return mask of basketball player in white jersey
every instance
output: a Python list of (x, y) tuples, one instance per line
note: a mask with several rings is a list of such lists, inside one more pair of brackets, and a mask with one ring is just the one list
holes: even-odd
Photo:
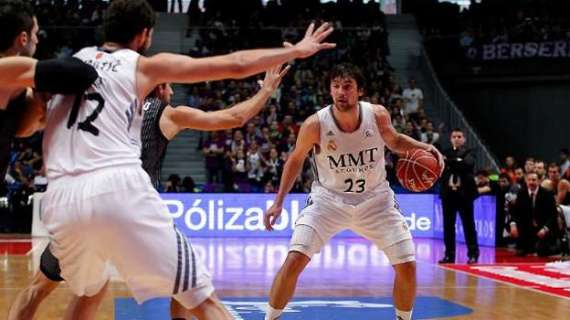
[(383, 107), (358, 100), (363, 92), (363, 76), (355, 66), (342, 64), (334, 67), (330, 73), (330, 87), (333, 104), (322, 109), (305, 120), (300, 130), (296, 144), (284, 167), (280, 187), (273, 206), (265, 214), (265, 226), (269, 231), (281, 214), (284, 199), (302, 168), (306, 157), (310, 152), (315, 177), (307, 203), (296, 223), (287, 258), (274, 280), (265, 319), (279, 319), (286, 305), (293, 295), (298, 277), (310, 260), (332, 236), (344, 229), (349, 229), (370, 240), (386, 254), (395, 271), (394, 297), (397, 319), (407, 320), (411, 318), (416, 289), (415, 253), (411, 234), (395, 200), (394, 194), (386, 180), (384, 157), (384, 147), (400, 154), (417, 148), (432, 151), (443, 165), (443, 157), (434, 147), (398, 133), (392, 126), (389, 112)]
[(316, 29), (311, 23), (304, 38), (292, 48), (284, 48), (242, 51), (222, 56), (196, 59), (176, 54), (160, 54), (147, 58), (138, 54), (150, 46), (155, 14), (145, 0), (114, 0), (108, 8), (104, 20), (105, 42), (102, 47), (90, 47), (80, 51), (74, 56), (98, 69), (99, 79), (83, 96), (55, 96), (48, 105), (46, 130), (44, 136), (44, 156), (49, 184), (43, 202), (43, 220), (53, 239), (51, 250), (60, 263), (62, 276), (76, 295), (91, 296), (100, 291), (108, 280), (106, 264), (112, 263), (118, 270), (138, 302), (161, 296), (172, 296), (200, 319), (231, 319), (230, 315), (215, 296), (211, 280), (186, 238), (176, 229), (166, 207), (161, 201), (148, 176), (141, 168), (140, 155), (140, 136), (142, 121), (142, 101), (158, 84), (168, 82), (190, 83), (200, 81), (247, 77), (296, 58), (308, 57), (323, 49), (332, 48), (335, 44), (321, 43), (332, 31), (332, 27), (325, 23)]
[[(243, 126), (246, 122), (259, 113), (278, 87), (283, 77), (289, 68), (276, 67), (267, 71), (260, 90), (248, 100), (218, 111), (208, 112), (185, 106), (172, 107), (170, 103), (173, 92), (169, 84), (159, 85), (145, 101), (143, 123), (141, 139), (142, 143), (141, 159), (143, 168), (149, 175), (154, 186), (158, 188), (159, 184), (160, 170), (168, 144), (178, 133), (186, 129), (193, 129), (205, 131), (211, 131), (229, 129)], [(19, 293), (9, 309), (8, 320), (19, 320), (32, 319), (42, 301), (64, 280), (61, 276), (59, 262), (53, 255), (47, 246), (40, 259), (40, 269), (34, 276), (31, 283)], [(104, 288), (97, 295), (90, 297), (74, 297), (71, 304), (73, 307), (67, 310), (66, 318), (80, 318), (84, 320), (94, 319), (105, 292)], [(186, 309), (174, 299), (171, 305), (171, 319), (186, 319), (191, 316)], [(45, 112), (37, 112), (29, 116), (29, 122), (35, 126), (43, 130), (41, 121), (45, 116)]]

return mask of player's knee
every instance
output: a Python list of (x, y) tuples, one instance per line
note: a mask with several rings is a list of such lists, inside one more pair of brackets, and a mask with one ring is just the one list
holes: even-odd
[(304, 254), (299, 252), (291, 251), (288, 255), (285, 262), (284, 267), (284, 268), (288, 274), (289, 273), (298, 274), (302, 272), (308, 263), (309, 263), (310, 259), (307, 255)]
[(411, 239), (407, 239), (396, 243), (388, 247), (383, 249), (387, 257), (392, 265), (394, 266), (410, 262), (415, 262), (415, 250), (413, 242)]
[(295, 227), (295, 230), (291, 240), (290, 249), (290, 253), (302, 254), (310, 260), (313, 255), (319, 252), (323, 245), (323, 241), (319, 236), (314, 228), (308, 225), (300, 224)]

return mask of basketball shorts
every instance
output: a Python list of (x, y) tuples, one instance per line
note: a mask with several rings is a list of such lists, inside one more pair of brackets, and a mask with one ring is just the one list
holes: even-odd
[[(358, 204), (349, 204), (341, 197), (325, 193), (311, 193), (308, 198), (307, 205), (302, 211), (295, 224), (295, 228), (291, 242), (290, 250), (300, 252), (310, 257), (321, 250), (331, 237), (344, 230), (350, 230), (373, 242), (379, 249), (391, 254), (389, 258), (392, 264), (396, 264), (415, 260), (415, 255), (413, 251), (412, 237), (405, 219), (401, 213), (393, 192), (389, 187), (374, 191), (375, 194)], [(391, 248), (406, 248), (404, 260), (394, 257)], [(316, 237), (310, 234), (311, 229), (315, 231)]]
[(166, 207), (153, 187), (148, 176), (141, 168), (129, 166), (109, 168), (72, 177), (61, 177), (50, 183), (42, 202), (42, 219), (53, 238), (49, 248), (59, 261), (61, 276), (68, 284), (73, 292), (80, 296), (91, 296), (97, 293), (109, 278), (107, 265), (114, 265), (139, 303), (154, 297), (172, 296), (187, 308), (195, 308), (214, 292), (211, 278), (202, 262), (196, 255), (190, 243), (175, 227)]

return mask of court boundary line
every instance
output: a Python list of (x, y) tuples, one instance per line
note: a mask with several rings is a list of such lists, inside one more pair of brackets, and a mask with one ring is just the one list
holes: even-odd
[(524, 286), (512, 283), (502, 280), (494, 279), (488, 276), (482, 275), (478, 275), (474, 274), (461, 270), (453, 269), (443, 265), (437, 265), (441, 268), (449, 271), (453, 271), (471, 276), (497, 282), (511, 286), (538, 293), (558, 298), (565, 300), (570, 300), (570, 297), (567, 297), (552, 293), (543, 291), (536, 289), (537, 286)]
[(32, 239), (16, 239), (18, 238), (12, 239), (0, 238), (0, 243), (9, 243), (13, 242), (14, 243), (19, 243), (32, 242)]

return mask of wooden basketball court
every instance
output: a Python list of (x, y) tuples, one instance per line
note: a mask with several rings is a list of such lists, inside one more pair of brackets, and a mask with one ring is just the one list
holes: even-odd
[[(445, 269), (435, 263), (442, 256), (443, 248), (441, 241), (419, 239), (416, 243), (418, 262), (418, 301), (414, 319), (569, 319), (570, 312), (570, 285), (564, 288), (570, 274), (565, 270), (556, 285), (561, 294), (539, 292), (539, 285), (529, 285), (525, 288), (505, 282), (469, 275), (461, 271)], [(296, 297), (304, 301), (292, 307), (298, 311), (285, 314), (284, 319), (338, 319), (330, 316), (312, 316), (311, 309), (315, 305), (327, 305), (326, 310), (338, 310), (356, 320), (379, 319), (367, 316), (374, 311), (368, 308), (384, 308), (382, 312), (391, 312), (389, 301), (391, 295), (393, 274), (386, 258), (366, 241), (359, 239), (332, 240), (321, 254), (315, 257), (301, 278)], [(192, 239), (194, 247), (205, 259), (206, 264), (213, 276), (219, 295), (244, 319), (262, 319), (262, 312), (254, 312), (265, 300), (273, 277), (287, 253), (288, 239)], [(0, 242), (0, 314), (6, 315), (9, 307), (16, 294), (29, 280), (38, 267), (38, 259), (47, 242), (45, 238), (32, 239), (2, 238)], [(155, 309), (135, 305), (129, 298), (129, 293), (122, 281), (114, 281), (99, 313), (98, 319), (169, 319), (153, 315), (165, 313), (166, 302), (155, 303)], [(480, 263), (486, 266), (494, 265), (493, 270), (506, 270), (511, 273), (515, 264), (527, 265), (530, 261), (539, 265), (544, 261), (537, 258), (516, 259), (511, 251), (482, 248)], [(37, 319), (60, 319), (71, 294), (63, 283), (40, 307)], [(458, 264), (466, 260), (464, 246), (458, 246)], [(350, 309), (348, 304), (354, 306), (356, 300), (360, 309)], [(543, 282), (548, 283), (548, 278), (542, 277)]]

